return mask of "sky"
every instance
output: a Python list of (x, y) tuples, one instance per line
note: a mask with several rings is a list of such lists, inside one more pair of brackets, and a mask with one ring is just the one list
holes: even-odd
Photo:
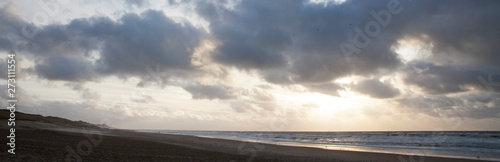
[(313, 0), (211, 0), (138, 0), (116, 1), (81, 0), (77, 1), (51, 0), (36, 1), (20, 0), (0, 1), (0, 66), (2, 85), (0, 105), (7, 107), (7, 54), (16, 52), (17, 111), (53, 116), (129, 129), (268, 131), (425, 131), (454, 130), (500, 130), (500, 18), (500, 1), (446, 0), (439, 1), (423, 0)]

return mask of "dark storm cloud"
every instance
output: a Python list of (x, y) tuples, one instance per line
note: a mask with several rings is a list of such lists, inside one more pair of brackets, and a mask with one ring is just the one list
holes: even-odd
[[(446, 59), (452, 63), (498, 66), (500, 63), (500, 56), (498, 52), (500, 48), (498, 45), (500, 41), (500, 32), (498, 29), (500, 26), (500, 21), (497, 17), (500, 13), (500, 2), (495, 0), (477, 1), (460, 0), (458, 1), (417, 1), (416, 6), (412, 5), (408, 6), (407, 11), (404, 16), (412, 19), (405, 22), (404, 34), (413, 36), (418, 38), (422, 33), (428, 36), (433, 45), (433, 51), (436, 55), (436, 59)], [(425, 10), (422, 6), (426, 6)], [(409, 16), (410, 13), (414, 15)]]
[[(291, 44), (291, 39), (290, 35), (282, 30), (283, 26), (279, 26), (273, 27), (269, 26), (257, 27), (261, 18), (259, 14), (250, 13), (243, 15), (234, 12), (221, 7), (216, 4), (203, 2), (197, 6), (198, 13), (203, 17), (210, 21), (210, 28), (213, 33), (221, 43), (216, 49), (213, 59), (220, 63), (237, 67), (243, 69), (264, 69), (284, 66), (286, 61), (282, 53), (287, 44)], [(288, 5), (272, 1), (264, 2), (265, 3), (271, 3), (276, 7), (282, 5)], [(260, 11), (251, 11), (255, 13)], [(262, 4), (263, 6), (268, 4)]]
[(221, 100), (228, 99), (232, 99), (236, 98), (236, 95), (234, 91), (231, 87), (225, 86), (220, 84), (216, 85), (212, 85), (192, 84), (194, 85), (189, 85), (182, 88), (184, 89), (190, 93), (191, 93), (193, 99), (206, 99), (210, 100), (217, 99), (223, 99)]
[(478, 93), (469, 93), (451, 97), (444, 95), (422, 96), (407, 97), (395, 100), (399, 105), (401, 111), (413, 113), (420, 113), (435, 117), (440, 117), (445, 118), (449, 117), (482, 119), (489, 118), (500, 118), (500, 94), (496, 93), (492, 94), (493, 93), (476, 92)]
[(411, 6), (407, 9), (411, 12), (418, 13), (413, 17), (415, 21), (406, 23), (408, 27), (404, 29), (405, 35), (409, 35), (419, 38), (423, 33), (428, 37), (426, 41), (432, 42), (432, 51), (434, 55), (430, 56), (430, 62), (413, 62), (405, 69), (407, 76), (404, 81), (409, 84), (415, 85), (423, 89), (425, 93), (432, 94), (439, 94), (469, 91), (471, 87), (476, 89), (483, 87), (477, 78), (480, 76), (486, 76), (490, 74), (497, 74), (500, 69), (500, 56), (498, 52), (500, 48), (499, 44), (500, 40), (499, 34), (500, 20), (494, 17), (500, 13), (500, 3), (497, 1), (454, 1), (449, 3), (445, 3), (446, 1), (434, 3), (435, 2), (419, 1), (419, 5), (429, 5), (428, 12), (421, 12), (418, 7)]
[(141, 78), (143, 82), (157, 81), (163, 84), (170, 75), (187, 75), (186, 71), (193, 70), (191, 66), (190, 58), (194, 49), (198, 44), (202, 33), (188, 22), (178, 23), (171, 19), (165, 16), (162, 12), (149, 10), (140, 14), (130, 14), (124, 15), (117, 23), (106, 19), (86, 19), (75, 21), (71, 23), (78, 27), (83, 29), (88, 34), (103, 40), (100, 59), (96, 61), (98, 72), (104, 75), (116, 75), (124, 78), (135, 76)]
[(362, 94), (368, 95), (369, 96), (373, 98), (392, 98), (397, 96), (401, 93), (400, 92), (397, 88), (394, 88), (391, 84), (382, 82), (377, 79), (371, 79), (367, 80), (363, 80), (356, 84), (351, 87), (353, 91), (356, 91)]
[[(482, 90), (487, 90), (485, 86), (481, 82), (477, 77), (482, 77), (486, 78), (490, 74), (496, 74), (500, 71), (500, 67), (490, 67), (486, 66), (480, 67), (473, 67), (455, 66), (451, 65), (447, 66), (439, 65), (419, 61), (415, 61), (409, 63), (408, 67), (404, 70), (405, 72), (404, 82), (409, 85), (414, 85), (422, 89), (423, 92), (429, 94), (445, 94), (450, 93), (470, 91), (471, 89)], [(498, 88), (494, 87), (494, 89), (498, 91)], [(500, 80), (491, 80), (494, 81), (500, 81)]]
[[(191, 56), (203, 33), (188, 22), (176, 22), (160, 11), (149, 10), (139, 14), (127, 14), (116, 21), (102, 17), (95, 17), (84, 19), (76, 19), (65, 25), (51, 25), (40, 27), (34, 36), (20, 49), (33, 55), (41, 61), (35, 66), (35, 70), (39, 76), (52, 80), (83, 81), (92, 81), (103, 76), (114, 75), (125, 79), (132, 76), (141, 78), (141, 85), (145, 85), (151, 82), (158, 82), (163, 85), (170, 76), (183, 76), (194, 75), (191, 65)], [(97, 61), (91, 61), (93, 50), (101, 54)], [(10, 25), (2, 23), (2, 28), (15, 31)], [(0, 18), (16, 22), (14, 18), (2, 15)], [(13, 24), (18, 27), (21, 23)], [(2, 48), (7, 51), (11, 48)]]
[[(404, 35), (424, 40), (428, 42), (432, 42), (432, 54), (428, 60), (430, 62), (417, 61), (411, 62), (404, 70), (406, 74), (404, 80), (406, 84), (414, 85), (422, 89), (424, 93), (431, 94), (443, 94), (461, 92), (480, 89), (485, 90), (484, 86), (478, 79), (478, 77), (498, 74), (500, 70), (500, 55), (498, 55), (500, 39), (499, 34), (500, 20), (494, 17), (500, 13), (500, 3), (496, 1), (441, 1), (437, 2), (429, 1), (418, 1), (415, 6), (408, 6), (407, 11), (414, 14), (411, 21), (405, 22)], [(429, 6), (423, 13), (421, 6)], [(493, 90), (498, 92), (498, 87)], [(424, 34), (426, 38), (422, 38)]]
[[(382, 37), (384, 41), (374, 42), (364, 50), (366, 55), (360, 56), (353, 56), (353, 61), (350, 63), (346, 61), (338, 45), (347, 38), (346, 33), (353, 32), (349, 24), (360, 24), (369, 20), (368, 11), (372, 9), (383, 9), (386, 5), (372, 2), (349, 1), (340, 5), (330, 3), (325, 7), (321, 4), (313, 4), (302, 1), (242, 1), (234, 10), (226, 9), (217, 4), (207, 3), (200, 3), (197, 9), (199, 14), (210, 21), (210, 28), (216, 39), (222, 43), (216, 48), (216, 52), (213, 56), (214, 60), (220, 63), (233, 66), (242, 69), (261, 69), (264, 76), (268, 81), (275, 83), (286, 83), (327, 82), (333, 79), (354, 74), (367, 74), (376, 72), (380, 69), (388, 69), (399, 65), (399, 61), (390, 49), (391, 44), (395, 41), (397, 37), (390, 35)], [(355, 10), (366, 14), (353, 14)], [(275, 71), (267, 72), (274, 69), (282, 69), (282, 71)]]
[[(269, 82), (277, 84), (296, 84), (324, 83), (336, 79), (353, 75), (368, 77), (390, 73), (398, 70), (403, 65), (392, 49), (400, 39), (421, 39), (427, 42), (432, 42), (432, 62), (424, 63), (430, 65), (439, 61), (440, 66), (448, 66), (455, 63), (460, 65), (453, 67), (430, 66), (438, 76), (419, 74), (414, 77), (413, 64), (403, 69), (407, 71), (406, 83), (423, 87), (426, 92), (431, 94), (460, 92), (467, 91), (479, 74), (497, 70), (500, 64), (498, 56), (500, 37), (499, 37), (500, 20), (494, 17), (500, 13), (500, 3), (496, 1), (398, 1), (365, 1), (353, 0), (338, 4), (331, 2), (324, 4), (307, 3), (306, 1), (259, 1), (243, 0), (232, 9), (224, 8), (224, 3), (198, 3), (197, 12), (210, 23), (210, 28), (216, 41), (221, 42), (213, 55), (214, 61), (242, 69), (259, 69), (263, 77)], [(339, 44), (352, 42), (354, 37), (361, 41), (363, 33), (370, 40), (365, 48), (359, 48), (360, 53), (354, 53), (346, 59)], [(374, 31), (376, 27), (368, 27), (368, 23), (378, 23), (379, 33), (372, 37), (368, 31)], [(378, 97), (383, 98), (399, 94), (393, 91), (389, 94), (383, 94), (375, 90)], [(400, 12), (390, 12), (392, 6)], [(382, 85), (381, 89), (387, 88)]]
[(24, 52), (28, 52), (40, 56), (55, 54), (68, 55), (87, 55), (90, 50), (96, 49), (99, 41), (92, 38), (92, 36), (86, 35), (82, 29), (70, 24), (68, 25), (52, 25), (41, 27), (36, 27), (30, 22), (24, 22), (21, 18), (14, 14), (10, 5), (7, 5), (0, 9), (0, 30), (0, 50), (10, 51), (17, 50)]
[(179, 75), (177, 76), (188, 75), (185, 72), (192, 70), (191, 61), (191, 56), (200, 40), (202, 32), (187, 22), (182, 23), (177, 23), (173, 20), (165, 16), (162, 12), (156, 11), (146, 11), (140, 15), (134, 14), (129, 14), (122, 17), (119, 22), (115, 24), (109, 36), (103, 39), (107, 40), (101, 52), (101, 57), (97, 62), (100, 73), (128, 76), (138, 76), (146, 80), (145, 72), (148, 72), (146, 68), (149, 67), (157, 73), (153, 77), (165, 78), (171, 75)]
[(280, 84), (284, 85), (293, 84), (294, 82), (291, 77), (289, 73), (285, 68), (280, 68), (282, 69), (268, 69), (264, 72), (263, 73), (263, 77), (267, 82), (276, 84)]
[(92, 62), (82, 59), (72, 57), (62, 56), (50, 56), (45, 58), (37, 64), (34, 68), (34, 70), (39, 77), (45, 78), (49, 80), (55, 80), (74, 81), (78, 82), (90, 80), (94, 80), (98, 79), (99, 74), (98, 76), (95, 72), (94, 67)]
[(23, 22), (16, 14), (15, 16), (14, 10), (10, 4), (7, 4), (0, 9), (0, 19), (2, 23), (0, 25), (0, 32), (4, 35), (11, 31), (16, 31), (16, 26), (21, 26)]
[(37, 30), (36, 34), (33, 38), (28, 41), (29, 42), (22, 50), (30, 52), (37, 55), (50, 55), (54, 54), (63, 55), (67, 55), (88, 56), (91, 50), (96, 50), (100, 41), (88, 33), (86, 33), (82, 27), (77, 25), (84, 25), (82, 24), (77, 24), (82, 20), (76, 20), (71, 23), (67, 25), (54, 25), (46, 26)]

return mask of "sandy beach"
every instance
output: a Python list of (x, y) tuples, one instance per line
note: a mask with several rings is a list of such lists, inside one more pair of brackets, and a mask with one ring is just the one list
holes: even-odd
[[(4, 144), (4, 151), (0, 153), (1, 161), (100, 161), (403, 161), (460, 161), (477, 161), (471, 160), (430, 157), (415, 157), (404, 155), (347, 151), (340, 151), (303, 147), (296, 147), (236, 141), (220, 139), (204, 138), (192, 136), (139, 132), (128, 130), (103, 128), (95, 126), (83, 126), (65, 123), (51, 123), (36, 121), (16, 121), (16, 155), (7, 153), (8, 146)], [(5, 132), (9, 131), (5, 125), (0, 131)]]

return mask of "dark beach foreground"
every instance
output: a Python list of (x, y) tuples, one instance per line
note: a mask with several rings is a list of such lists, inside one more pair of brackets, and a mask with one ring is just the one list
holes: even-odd
[[(30, 121), (22, 120), (16, 121), (15, 155), (8, 153), (9, 146), (4, 144), (3, 150), (0, 154), (0, 161), (399, 161), (403, 162), (418, 161), (459, 161), (480, 161), (474, 160), (414, 156), (391, 154), (328, 150), (315, 148), (283, 146), (276, 145), (197, 137), (192, 136), (137, 132), (128, 130), (112, 129), (80, 122), (54, 121), (50, 120), (36, 121), (39, 119)], [(8, 135), (9, 131), (7, 125), (3, 124), (0, 130), (4, 135)]]

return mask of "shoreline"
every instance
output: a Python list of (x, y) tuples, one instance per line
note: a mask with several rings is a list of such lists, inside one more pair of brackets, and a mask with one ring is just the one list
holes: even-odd
[(170, 140), (174, 140), (177, 142), (171, 143), (166, 143), (198, 149), (219, 151), (224, 153), (239, 154), (253, 152), (249, 151), (245, 152), (239, 150), (255, 150), (255, 157), (265, 157), (282, 156), (312, 158), (322, 161), (329, 161), (331, 160), (344, 161), (410, 161), (410, 158), (419, 161), (419, 159), (426, 161), (487, 161), (487, 160), (450, 157), (426, 156), (417, 156), (391, 153), (369, 152), (362, 151), (340, 150), (324, 149), (315, 147), (301, 146), (279, 145), (267, 143), (245, 141), (241, 141), (232, 139), (225, 139), (210, 137), (201, 137), (193, 135), (172, 134), (164, 133), (140, 132), (133, 130), (124, 130), (127, 131), (132, 131), (135, 133), (147, 135), (153, 137), (153, 139), (160, 139), (162, 138)]
[[(76, 153), (81, 153), (78, 147), (81, 146), (82, 141), (89, 141), (89, 135), (83, 132), (99, 132), (102, 136), (102, 143), (93, 147), (83, 150), (89, 151), (88, 155), (80, 154), (80, 158), (84, 161), (110, 160), (115, 161), (395, 161), (399, 162), (412, 161), (422, 161), (426, 162), (437, 161), (449, 162), (454, 161), (462, 162), (475, 161), (484, 161), (479, 160), (423, 156), (414, 156), (395, 154), (337, 150), (331, 150), (319, 148), (278, 145), (262, 143), (201, 137), (186, 135), (140, 132), (134, 130), (80, 127), (32, 121), (18, 121), (16, 128), (16, 155), (7, 155), (7, 150), (0, 154), (1, 160), (13, 160), (44, 161), (63, 160), (69, 156), (68, 148), (72, 148)], [(97, 139), (98, 135), (90, 133), (90, 137)], [(8, 129), (0, 127), (4, 131)]]
[[(371, 153), (394, 154), (406, 156), (421, 157), (446, 158), (459, 159), (470, 160), (493, 161), (500, 161), (500, 158), (487, 154), (476, 153), (462, 152), (454, 152), (445, 150), (433, 149), (428, 150), (416, 148), (387, 147), (374, 146), (366, 145), (353, 145), (331, 144), (308, 143), (306, 142), (280, 141), (265, 140), (251, 139), (242, 138), (234, 136), (227, 136), (207, 135), (187, 134), (183, 134), (178, 131), (174, 131), (173, 133), (169, 133), (170, 130), (159, 130), (160, 134), (175, 135), (182, 135), (198, 137), (202, 138), (215, 139), (231, 140), (233, 141), (248, 142), (274, 145), (278, 146), (301, 147), (313, 148), (326, 150), (337, 151), (348, 151), (366, 153)], [(157, 131), (151, 130), (133, 130), (138, 132), (153, 133)], [(486, 132), (497, 132), (495, 131), (483, 131)], [(205, 132), (203, 131), (192, 131), (195, 132)], [(233, 132), (231, 131), (220, 131), (223, 132)], [(416, 132), (422, 132), (420, 131), (413, 131)], [(191, 130), (186, 132), (192, 132)], [(207, 132), (213, 132), (212, 130)], [(250, 132), (255, 132), (253, 131), (247, 131)]]

